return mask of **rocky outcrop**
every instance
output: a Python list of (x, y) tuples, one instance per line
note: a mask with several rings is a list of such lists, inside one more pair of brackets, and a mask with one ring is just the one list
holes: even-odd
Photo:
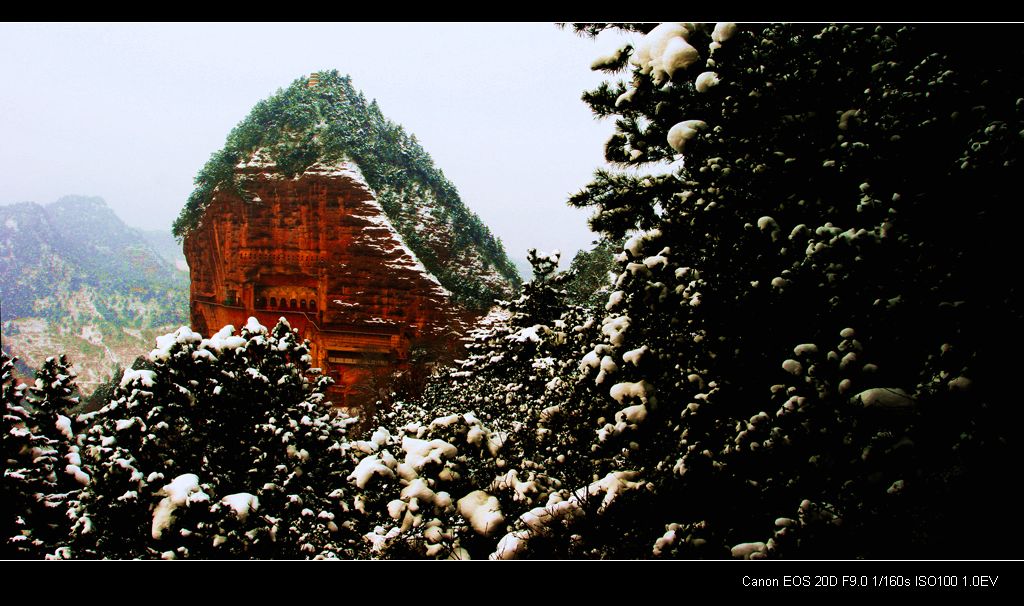
[[(353, 86), (350, 78), (332, 70), (301, 78), (261, 102), (230, 132), (223, 148), (214, 153), (195, 178), (196, 185), (173, 225), (174, 236), (185, 238), (202, 223), (206, 211), (218, 190), (238, 191), (238, 163), (247, 164), (257, 152), (263, 164), (273, 162), (282, 180), (300, 176), (318, 162), (328, 166), (356, 165), (396, 232), (429, 272), (451, 293), (451, 300), (479, 312), (489, 309), (495, 300), (509, 297), (521, 282), (500, 241), (463, 202), (455, 186), (444, 175), (416, 139), (397, 124), (387, 119), (375, 102), (370, 102)], [(243, 190), (239, 194), (248, 202), (252, 197)]]
[(336, 406), (350, 409), (374, 401), (383, 378), (408, 364), (413, 347), (446, 347), (460, 330), (464, 312), (450, 301), (449, 294), (416, 258), (399, 236), (356, 165), (350, 162), (316, 163), (290, 179), (258, 150), (234, 169), (238, 191), (218, 187), (199, 224), (184, 240), (184, 250), (191, 272), (191, 319), (193, 328), (207, 336), (228, 323), (240, 329), (251, 315), (270, 327), (282, 316), (310, 342), (313, 362), (336, 380), (329, 395)]

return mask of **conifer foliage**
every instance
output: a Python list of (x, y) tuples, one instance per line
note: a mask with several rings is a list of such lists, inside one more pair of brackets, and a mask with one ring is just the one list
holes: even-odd
[(42, 557), (51, 553), (56, 546), (66, 541), (70, 528), (69, 508), (76, 506), (78, 493), (89, 477), (81, 470), (77, 444), (70, 415), (79, 402), (73, 372), (65, 356), (48, 357), (37, 373), (34, 383), (28, 386), (16, 384), (12, 371), (15, 360), (3, 355), (2, 398), (4, 406), (3, 437), (5, 463), (3, 485), (5, 555), (9, 557)]
[(570, 426), (560, 421), (560, 410), (573, 406), (573, 385), (561, 378), (575, 373), (577, 354), (588, 332), (574, 321), (585, 322), (583, 309), (567, 303), (568, 294), (562, 287), (568, 274), (555, 275), (560, 254), (529, 251), (528, 258), (534, 268), (534, 279), (522, 287), (521, 296), (494, 309), (472, 332), (465, 359), (444, 375), (434, 379), (419, 402), (402, 404), (377, 416), (378, 429), (368, 440), (354, 443), (364, 454), (351, 479), (359, 492), (365, 517), (357, 516), (367, 531), (365, 557), (393, 557), (486, 558), (496, 551), (496, 543), (522, 514), (543, 506), (545, 501), (573, 497), (562, 485), (591, 477), (583, 453), (571, 450), (580, 433), (590, 434), (589, 428)]
[[(997, 468), (1013, 451), (1009, 444), (1020, 415), (1000, 395), (1006, 386), (999, 334), (1020, 334), (1015, 281), (991, 278), (993, 260), (1011, 258), (1014, 184), (1021, 150), (1024, 87), (1019, 70), (1020, 50), (1005, 38), (987, 33), (993, 47), (965, 47), (945, 29), (905, 26), (722, 25), (668, 24), (643, 29), (639, 41), (595, 62), (595, 68), (627, 76), (583, 95), (597, 116), (615, 116), (617, 129), (605, 151), (615, 170), (603, 170), (570, 203), (596, 209), (590, 225), (608, 239), (628, 238), (615, 257), (615, 276), (605, 302), (586, 313), (556, 306), (480, 333), (463, 368), (427, 392), (427, 411), (455, 415), (407, 425), (421, 439), (441, 439), (452, 447), (453, 471), (435, 476), (463, 515), (459, 545), (475, 557), (490, 550), (489, 557), (1004, 557), (997, 529), (1019, 525)], [(477, 419), (501, 434), (501, 453), (473, 455), (464, 448)], [(536, 281), (512, 308), (531, 309)], [(404, 531), (399, 516), (383, 537), (397, 541)], [(473, 483), (458, 488), (450, 479), (468, 472)]]
[(74, 557), (156, 558), (237, 557), (336, 557), (350, 548), (343, 530), (332, 520), (344, 510), (338, 504), (343, 491), (335, 490), (349, 465), (345, 457), (347, 418), (333, 416), (321, 399), (331, 380), (310, 369), (308, 349), (283, 318), (271, 331), (251, 319), (238, 336), (230, 325), (207, 339), (185, 327), (160, 339), (150, 356), (151, 368), (127, 370), (107, 405), (96, 413), (84, 438), (83, 454), (92, 471), (92, 481), (80, 501), (70, 554)]
[(16, 383), (13, 375), (14, 361), (4, 352), (0, 352), (0, 396), (3, 400), (2, 437), (4, 468), (2, 488), (3, 526), (3, 557), (7, 559), (31, 554), (26, 533), (31, 533), (32, 528), (27, 521), (40, 506), (35, 496), (43, 490), (43, 484), (38, 474), (36, 461), (45, 446), (45, 440), (32, 432), (28, 412), (23, 406), (24, 388)]
[[(1017, 66), (1021, 51), (997, 31), (973, 31), (994, 46), (966, 49), (948, 30), (930, 27), (664, 24), (648, 31), (636, 45), (595, 63), (595, 68), (629, 76), (584, 95), (596, 115), (618, 118), (606, 150), (608, 161), (640, 173), (604, 171), (570, 203), (596, 209), (590, 224), (609, 238), (632, 234), (618, 257), (618, 274), (601, 323), (605, 337), (592, 351), (610, 356), (609, 395), (638, 427), (607, 423), (599, 430), (595, 453), (653, 483), (653, 494), (621, 514), (641, 521), (630, 531), (656, 555), (768, 557), (779, 556), (930, 556), (963, 546), (995, 546), (985, 514), (1002, 493), (993, 475), (1015, 413), (1000, 402), (1002, 358), (996, 334), (1019, 329), (1015, 282), (992, 278), (991, 262), (1010, 255), (1011, 194), (1020, 157), (1024, 82)], [(942, 529), (965, 517), (975, 520), (978, 530), (946, 537)], [(617, 545), (605, 553), (633, 555)]]

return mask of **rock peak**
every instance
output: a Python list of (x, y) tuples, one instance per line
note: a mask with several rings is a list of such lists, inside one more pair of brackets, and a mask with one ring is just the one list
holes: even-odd
[(384, 117), (375, 101), (370, 102), (352, 86), (350, 78), (335, 71), (322, 71), (296, 80), (292, 85), (256, 105), (248, 116), (229, 135), (225, 147), (214, 155), (196, 178), (196, 187), (174, 225), (175, 236), (184, 237), (204, 223), (204, 215), (216, 193), (231, 190), (248, 203), (260, 203), (264, 198), (250, 194), (238, 181), (239, 176), (272, 169), (283, 181), (344, 165), (359, 172), (405, 247), (449, 290), (456, 301), (479, 310), (489, 308), (495, 299), (508, 297), (520, 278), (499, 241), (463, 203), (454, 185), (447, 180), (415, 138)]
[(356, 164), (344, 159), (310, 164), (302, 173), (289, 177), (258, 149), (235, 166), (235, 181), (248, 200), (229, 188), (216, 190), (200, 224), (185, 237), (184, 248), (191, 272), (191, 319), (193, 328), (206, 336), (225, 325), (244, 326), (250, 316), (271, 327), (282, 316), (310, 342), (314, 367), (320, 367), (337, 382), (328, 395), (336, 405), (357, 409), (375, 401), (378, 375), (408, 366), (413, 347), (425, 346), (443, 349), (453, 346), (452, 327), (458, 331), (466, 314), (403, 241)]

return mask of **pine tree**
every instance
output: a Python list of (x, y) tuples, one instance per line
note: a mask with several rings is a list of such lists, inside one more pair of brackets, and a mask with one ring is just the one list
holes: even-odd
[(617, 131), (605, 148), (608, 161), (639, 172), (602, 171), (571, 203), (596, 208), (591, 225), (609, 238), (633, 234), (617, 257), (618, 273), (594, 356), (604, 347), (616, 371), (607, 392), (634, 427), (608, 422), (595, 446), (595, 464), (635, 471), (648, 482), (649, 496), (622, 499), (607, 521), (636, 520), (618, 546), (598, 540), (603, 555), (642, 556), (632, 546), (647, 545), (647, 554), (720, 557), (936, 555), (942, 550), (996, 546), (986, 533), (959, 533), (952, 543), (939, 530), (965, 516), (982, 525), (999, 492), (987, 467), (1006, 454), (1002, 429), (1014, 413), (999, 405), (998, 331), (1019, 328), (1015, 284), (990, 279), (984, 267), (1008, 253), (1009, 198), (1021, 145), (1022, 79), (1016, 66), (1021, 51), (999, 36), (988, 36), (999, 48), (967, 51), (943, 30), (928, 27), (664, 24), (649, 30), (640, 42), (594, 64), (611, 74), (629, 68), (629, 78), (583, 95), (598, 116), (615, 116)]
[(565, 285), (571, 303), (589, 308), (604, 305), (610, 292), (610, 273), (616, 267), (613, 258), (621, 249), (622, 241), (614, 242), (604, 239), (595, 242), (592, 249), (579, 251), (572, 261), (566, 272)]
[(83, 495), (75, 532), (75, 557), (136, 558), (281, 557), (289, 558), (336, 557), (350, 552), (355, 541), (333, 519), (343, 513), (341, 479), (352, 469), (345, 456), (346, 419), (333, 415), (322, 399), (330, 380), (311, 370), (308, 348), (283, 319), (270, 331), (251, 319), (237, 337), (230, 325), (206, 340), (186, 327), (160, 338), (150, 357), (150, 369), (128, 369), (108, 404), (95, 414), (84, 448), (93, 480)]
[(58, 547), (66, 543), (70, 527), (69, 509), (75, 506), (78, 492), (88, 479), (79, 467), (80, 459), (71, 420), (67, 415), (78, 402), (74, 376), (64, 355), (58, 358), (50, 357), (37, 372), (34, 384), (29, 386), (16, 385), (12, 375), (14, 360), (5, 357), (3, 382), (5, 471), (4, 480), (5, 524), (14, 523), (4, 529), (10, 556), (41, 558), (53, 554)]
[(67, 416), (70, 411), (79, 405), (79, 398), (74, 380), (76, 376), (65, 355), (61, 354), (57, 357), (47, 357), (41, 368), (37, 371), (34, 384), (28, 389), (28, 399), (32, 406), (39, 414), (40, 424), (46, 426), (56, 424), (61, 416)]
[(9, 358), (5, 352), (0, 352), (0, 398), (4, 404), (2, 432), (4, 468), (2, 487), (3, 559), (39, 557), (44, 550), (44, 543), (35, 535), (36, 523), (42, 515), (43, 505), (40, 496), (46, 492), (47, 484), (45, 475), (39, 472), (40, 466), (47, 460), (52, 449), (49, 440), (33, 432), (30, 412), (25, 406), (24, 386), (18, 384), (13, 375), (15, 358)]
[[(570, 203), (596, 208), (590, 225), (607, 239), (624, 238), (606, 301), (589, 309), (569, 308), (543, 268), (503, 320), (477, 332), (462, 368), (431, 385), (421, 403), (397, 408), (392, 424), (356, 450), (365, 451), (353, 475), (375, 530), (365, 535), (376, 556), (467, 554), (476, 557), (967, 557), (1006, 554), (994, 528), (1017, 523), (996, 470), (1013, 453), (1010, 441), (1020, 415), (1000, 397), (1008, 367), (997, 346), (1002, 334), (1019, 335), (1017, 285), (984, 271), (993, 259), (1010, 258), (1014, 173), (1020, 156), (1024, 84), (1017, 69), (1021, 51), (997, 36), (997, 49), (965, 47), (947, 33), (926, 27), (666, 24), (642, 28), (640, 41), (594, 63), (611, 74), (628, 68), (630, 77), (584, 94), (596, 115), (618, 118), (605, 154), (616, 169), (601, 171)], [(467, 447), (498, 436), (493, 452)]]
[(43, 479), (46, 488), (39, 495), (42, 506), (33, 524), (36, 536), (48, 554), (67, 543), (70, 532), (72, 510), (77, 507), (77, 496), (89, 477), (81, 470), (81, 459), (72, 416), (73, 410), (79, 406), (78, 390), (74, 380), (76, 376), (64, 354), (57, 357), (48, 357), (36, 374), (34, 384), (27, 389), (26, 402), (30, 411), (29, 422), (34, 433), (47, 439), (48, 447), (42, 457), (38, 459), (34, 472)]
[(360, 507), (351, 515), (367, 543), (362, 557), (387, 558), (429, 557), (462, 559), (488, 557), (495, 549), (496, 542), (519, 517), (553, 500), (573, 498), (561, 485), (590, 484), (591, 471), (585, 463), (585, 452), (573, 451), (593, 430), (566, 422), (579, 416), (579, 405), (573, 394), (579, 349), (595, 329), (582, 308), (567, 304), (566, 274), (555, 274), (560, 254), (530, 251), (528, 257), (534, 268), (534, 280), (524, 285), (518, 299), (501, 303), (474, 330), (463, 361), (431, 381), (423, 397), (415, 402), (401, 402), (375, 419), (378, 428), (369, 439), (353, 443), (354, 450), (364, 453), (349, 481), (356, 485)]

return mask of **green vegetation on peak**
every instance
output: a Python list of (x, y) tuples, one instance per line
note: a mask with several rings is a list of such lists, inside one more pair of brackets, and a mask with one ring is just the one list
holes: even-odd
[[(217, 187), (229, 187), (245, 199), (250, 199), (237, 179), (234, 167), (260, 148), (288, 176), (299, 174), (316, 162), (328, 163), (351, 158), (357, 164), (402, 238), (428, 270), (463, 304), (479, 308), (489, 306), (495, 298), (507, 294), (507, 287), (521, 282), (499, 239), (464, 205), (454, 185), (444, 175), (413, 136), (383, 116), (375, 100), (368, 103), (362, 93), (353, 87), (350, 78), (332, 70), (316, 74), (320, 81), (311, 87), (307, 77), (296, 79), (290, 86), (257, 103), (249, 115), (229, 133), (224, 148), (214, 153), (195, 178), (196, 186), (173, 226), (173, 234), (181, 240), (198, 225)], [(441, 228), (441, 234), (422, 233), (416, 229), (416, 209), (409, 206), (427, 206)]]

